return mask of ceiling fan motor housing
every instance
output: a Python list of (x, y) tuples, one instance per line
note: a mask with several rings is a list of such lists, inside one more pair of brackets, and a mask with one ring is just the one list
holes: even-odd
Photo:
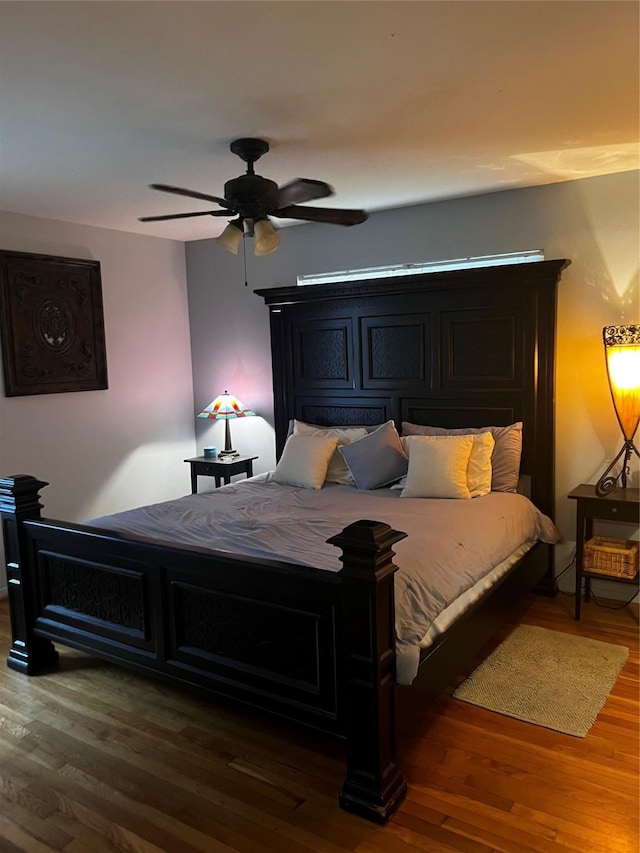
[(224, 194), (226, 199), (234, 203), (237, 210), (243, 218), (254, 218), (265, 215), (278, 207), (278, 186), (276, 182), (257, 175), (250, 175), (246, 174), (228, 181), (224, 184)]

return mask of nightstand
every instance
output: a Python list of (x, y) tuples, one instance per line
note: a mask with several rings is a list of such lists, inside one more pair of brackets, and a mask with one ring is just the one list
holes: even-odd
[(584, 589), (585, 603), (590, 602), (592, 578), (638, 586), (638, 573), (631, 579), (583, 570), (584, 543), (593, 536), (593, 520), (630, 523), (637, 525), (640, 523), (640, 490), (636, 488), (616, 489), (604, 497), (596, 496), (594, 485), (580, 484), (567, 497), (576, 500), (577, 507), (576, 516), (576, 566), (575, 589), (575, 619), (580, 620), (582, 597), (582, 581), (584, 577)]
[(222, 480), (226, 484), (230, 483), (230, 479), (233, 475), (245, 473), (247, 477), (253, 476), (253, 461), (259, 457), (238, 456), (230, 458), (230, 461), (225, 461), (203, 457), (196, 457), (183, 460), (190, 464), (191, 480), (191, 494), (197, 494), (197, 476), (207, 476), (215, 478), (216, 487), (220, 487)]

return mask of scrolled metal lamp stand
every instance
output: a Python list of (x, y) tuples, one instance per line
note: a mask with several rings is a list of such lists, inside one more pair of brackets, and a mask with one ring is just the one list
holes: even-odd
[[(631, 439), (625, 441), (623, 446), (618, 454), (600, 478), (595, 487), (595, 492), (598, 497), (603, 497), (611, 493), (616, 487), (618, 480), (620, 480), (622, 488), (627, 488), (627, 477), (631, 475), (629, 461), (633, 452), (640, 458), (640, 454), (638, 450)], [(621, 471), (615, 476), (610, 473), (614, 467), (624, 454), (624, 458)]]

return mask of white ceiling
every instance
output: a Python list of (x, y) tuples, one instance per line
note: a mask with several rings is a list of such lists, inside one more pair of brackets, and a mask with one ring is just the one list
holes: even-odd
[(608, 1), (488, 2), (484, 0), (323, 2), (218, 1), (182, 2), (22, 2), (0, 2), (0, 208), (10, 211), (186, 241), (216, 236), (227, 219), (206, 217), (173, 222), (139, 223), (138, 216), (212, 209), (210, 203), (163, 194), (147, 187), (157, 181), (220, 196), (225, 181), (244, 172), (246, 165), (228, 150), (232, 138), (257, 135), (271, 142), (271, 151), (256, 165), (257, 172), (282, 184), (298, 176), (328, 181), (336, 195), (316, 206), (363, 207), (371, 211), (429, 201), (639, 168), (638, 3)]

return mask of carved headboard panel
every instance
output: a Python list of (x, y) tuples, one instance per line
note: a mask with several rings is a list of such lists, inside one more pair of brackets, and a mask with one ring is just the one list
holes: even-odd
[(549, 261), (315, 286), (276, 288), (256, 291), (270, 308), (277, 455), (281, 454), (291, 417), (323, 425), (348, 424), (374, 425), (393, 418), (399, 429), (402, 421), (449, 427), (506, 425), (520, 420), (524, 422), (522, 472), (531, 478), (531, 497), (543, 512), (553, 515), (553, 441), (556, 286), (567, 260)]

